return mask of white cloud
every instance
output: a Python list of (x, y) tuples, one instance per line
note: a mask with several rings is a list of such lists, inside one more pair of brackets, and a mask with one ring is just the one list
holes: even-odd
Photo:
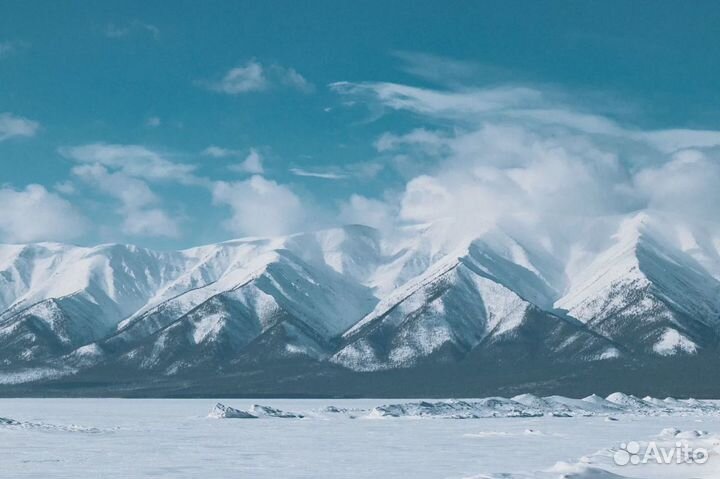
[(177, 237), (180, 233), (178, 221), (174, 219), (166, 212), (155, 206), (161, 201), (150, 188), (146, 182), (140, 179), (132, 177), (122, 172), (111, 172), (104, 166), (100, 164), (85, 164), (74, 167), (72, 172), (76, 177), (105, 194), (119, 201), (117, 212), (123, 217), (122, 230), (125, 234), (137, 236), (168, 237)]
[(371, 226), (380, 229), (390, 229), (394, 224), (396, 213), (387, 202), (366, 197), (361, 195), (353, 194), (348, 201), (341, 204), (340, 209), (339, 218), (342, 223), (349, 224), (361, 224)]
[(421, 52), (409, 51), (394, 51), (392, 55), (401, 61), (400, 69), (414, 76), (442, 85), (463, 85), (492, 80), (499, 77), (510, 77), (512, 73), (498, 67), (484, 65), (469, 61), (459, 60)]
[(234, 150), (221, 147), (215, 145), (211, 145), (204, 149), (201, 153), (205, 156), (209, 156), (215, 158), (224, 158), (234, 156), (238, 156), (241, 152), (238, 150)]
[(309, 177), (332, 180), (340, 180), (347, 179), (349, 175), (342, 173), (330, 171), (317, 171), (300, 168), (295, 167), (289, 170), (293, 175), (303, 177)]
[(643, 169), (635, 176), (634, 181), (640, 193), (648, 199), (650, 207), (657, 210), (675, 212), (686, 218), (692, 218), (702, 220), (718, 221), (718, 207), (720, 200), (720, 154), (711, 159), (707, 154), (697, 150), (683, 150), (672, 155), (672, 159), (667, 163)]
[(301, 202), (300, 198), (288, 187), (266, 179), (258, 174), (244, 181), (238, 182), (217, 182), (212, 191), (214, 204), (230, 206), (233, 214), (231, 218), (224, 223), (225, 228), (237, 235), (277, 235), (289, 233), (302, 228), (307, 213)]
[(328, 180), (345, 180), (349, 179), (368, 180), (374, 179), (386, 166), (381, 162), (376, 160), (365, 161), (320, 167), (294, 167), (289, 169), (290, 173), (296, 176), (303, 177), (317, 178)]
[(255, 174), (264, 174), (263, 159), (260, 153), (255, 149), (251, 149), (244, 161), (238, 164), (229, 166), (229, 169), (233, 171), (244, 173)]
[(214, 145), (211, 145), (201, 152), (203, 155), (215, 158), (223, 158), (240, 157), (245, 156), (244, 160), (237, 164), (231, 165), (227, 168), (238, 173), (260, 174), (264, 174), (263, 157), (257, 149), (251, 148), (246, 154), (246, 151), (225, 148)]
[(314, 86), (295, 70), (277, 65), (266, 66), (254, 60), (250, 60), (246, 64), (231, 68), (219, 81), (199, 82), (214, 91), (231, 95), (235, 95), (266, 90), (276, 87), (285, 87), (308, 93), (314, 90)]
[(87, 228), (87, 221), (69, 202), (56, 194), (49, 192), (41, 185), (31, 184), (23, 190), (17, 190), (7, 186), (0, 188), (0, 203), (2, 207), (0, 214), (0, 240), (4, 242), (27, 242), (55, 240), (60, 241), (76, 238), (84, 234)]
[(275, 77), (279, 83), (302, 92), (309, 93), (314, 90), (314, 85), (307, 81), (302, 75), (292, 68), (286, 68), (276, 65), (270, 66), (271, 76)]
[(98, 164), (93, 164), (89, 165), (80, 165), (73, 168), (72, 173), (84, 182), (93, 186), (122, 202), (123, 206), (129, 209), (140, 209), (150, 204), (158, 202), (158, 198), (144, 181), (127, 175), (127, 174), (120, 172), (111, 173), (105, 166)]
[(265, 90), (268, 86), (268, 81), (265, 75), (264, 69), (261, 64), (251, 61), (245, 65), (233, 68), (227, 72), (219, 82), (211, 83), (209, 86), (212, 90), (233, 95), (254, 91), (260, 91)]
[(479, 115), (515, 107), (517, 108), (543, 104), (544, 97), (539, 90), (522, 87), (500, 87), (485, 89), (454, 91), (442, 91), (386, 82), (364, 83), (337, 82), (330, 85), (331, 89), (337, 93), (367, 102), (375, 102), (392, 110), (403, 110), (423, 115), (431, 115), (459, 121), (474, 119)]
[(720, 201), (720, 130), (647, 130), (626, 126), (613, 119), (573, 106), (569, 97), (532, 88), (508, 87), (439, 90), (387, 83), (337, 83), (331, 87), (346, 98), (367, 103), (370, 108), (409, 114), (426, 126), (408, 131), (388, 131), (377, 139), (375, 146), (380, 154), (394, 156), (413, 166), (412, 174), (396, 199), (383, 200), (384, 205), (351, 199), (341, 207), (341, 219), (355, 215), (355, 210), (365, 210), (370, 221), (374, 210), (383, 222), (387, 211), (397, 211), (397, 220), (403, 222), (431, 222), (451, 219), (457, 232), (474, 232), (498, 224), (521, 224), (533, 231), (544, 230), (569, 232), (571, 225), (602, 216), (617, 215), (644, 210), (653, 210), (673, 215), (679, 221), (710, 220), (717, 225), (720, 217), (715, 207)]
[(55, 184), (54, 187), (55, 190), (64, 195), (72, 195), (76, 193), (76, 189), (74, 184), (70, 181), (63, 181)]
[(174, 183), (186, 186), (212, 187), (211, 181), (196, 174), (196, 165), (174, 162), (165, 154), (141, 145), (129, 145), (95, 143), (84, 145), (60, 148), (60, 154), (80, 164), (72, 168), (73, 175), (105, 195), (117, 200), (119, 205), (116, 211), (123, 219), (121, 229), (125, 234), (137, 236), (176, 237), (180, 236), (180, 221), (161, 207), (161, 200), (150, 187), (150, 183)]
[(146, 119), (145, 124), (146, 127), (152, 128), (156, 128), (162, 125), (162, 120), (158, 117), (154, 116)]
[[(572, 104), (572, 98), (557, 91), (550, 92), (528, 87), (516, 86), (503, 86), (484, 88), (459, 88), (446, 90), (424, 88), (394, 83), (380, 82), (353, 83), (349, 82), (337, 82), (330, 85), (331, 89), (355, 102), (359, 100), (370, 105), (379, 105), (390, 110), (410, 112), (424, 118), (456, 122), (454, 127), (471, 128), (485, 121), (504, 121), (524, 125), (531, 124), (536, 128), (541, 126), (549, 129), (545, 132), (551, 134), (550, 128), (560, 127), (593, 135), (603, 135), (643, 143), (664, 153), (670, 153), (684, 148), (720, 146), (720, 131), (679, 129), (647, 131), (622, 126), (616, 121), (607, 117), (585, 111)], [(378, 144), (383, 144), (382, 136)]]
[(149, 35), (156, 39), (160, 36), (160, 29), (154, 25), (137, 20), (133, 20), (124, 24), (110, 24), (105, 27), (104, 33), (106, 37), (115, 39), (124, 38), (136, 33), (144, 33)]
[(21, 117), (16, 116), (9, 113), (2, 113), (0, 116), (0, 142), (15, 137), (31, 137), (35, 135), (41, 126), (38, 122)]
[(403, 135), (399, 135), (387, 132), (381, 135), (375, 142), (375, 148), (380, 152), (392, 151), (400, 146), (416, 145), (420, 145), (424, 151), (431, 148), (439, 152), (439, 149), (447, 146), (447, 138), (435, 132), (423, 128), (419, 128)]
[(373, 179), (385, 169), (385, 165), (381, 162), (372, 160), (373, 161), (366, 161), (354, 163), (346, 166), (345, 170), (350, 175), (360, 179)]
[(401, 203), (401, 218), (411, 221), (418, 222), (427, 222), (442, 218), (446, 216), (454, 214), (456, 206), (455, 199), (452, 193), (440, 182), (431, 176), (424, 175), (415, 178), (407, 184)]
[(59, 148), (60, 153), (65, 157), (80, 163), (93, 164), (99, 164), (115, 170), (121, 171), (130, 176), (156, 181), (174, 181), (186, 184), (202, 184), (203, 180), (194, 174), (196, 167), (193, 165), (174, 162), (170, 160), (163, 154), (140, 145), (131, 145), (94, 143), (80, 146)]
[[(511, 221), (531, 225), (554, 225), (577, 218), (583, 218), (629, 212), (645, 204), (633, 188), (631, 175), (620, 162), (616, 152), (587, 140), (585, 135), (566, 133), (547, 136), (528, 127), (491, 124), (484, 124), (476, 130), (448, 135), (443, 131), (436, 141), (431, 142), (426, 154), (435, 157), (437, 161), (430, 174), (417, 176), (407, 183), (401, 200), (400, 219), (412, 222), (429, 222), (451, 218), (458, 222), (458, 227), (471, 231), (480, 230), (504, 222)], [(444, 148), (438, 150), (437, 143), (444, 143)]]
[(700, 130), (672, 129), (647, 132), (639, 132), (635, 134), (635, 138), (646, 142), (664, 152), (668, 153), (672, 153), (679, 150), (691, 148), (711, 148), (720, 146), (720, 131)]
[[(180, 235), (180, 221), (163, 208), (163, 201), (152, 189), (155, 183), (168, 182), (186, 186), (197, 186), (210, 189), (214, 205), (228, 205), (233, 214), (225, 223), (225, 228), (237, 235), (273, 235), (300, 230), (307, 213), (298, 196), (288, 187), (262, 177), (263, 165), (262, 157), (257, 150), (251, 149), (242, 162), (233, 166), (235, 170), (254, 175), (245, 181), (231, 182), (216, 182), (197, 174), (195, 166), (171, 161), (167, 155), (140, 145), (117, 145), (97, 143), (60, 149), (62, 155), (79, 163), (71, 170), (75, 177), (118, 202), (117, 213), (123, 217), (122, 230), (127, 235), (176, 237)], [(202, 152), (208, 156), (222, 158), (240, 155), (240, 151), (211, 146)]]
[(175, 238), (180, 236), (180, 231), (177, 220), (171, 217), (168, 213), (161, 209), (157, 208), (148, 208), (129, 212), (126, 216), (123, 225), (123, 231), (127, 234), (136, 236), (155, 237), (168, 237)]

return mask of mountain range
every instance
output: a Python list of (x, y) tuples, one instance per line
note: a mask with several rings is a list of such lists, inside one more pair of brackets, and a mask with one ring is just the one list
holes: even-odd
[(720, 388), (707, 379), (720, 364), (720, 240), (707, 228), (691, 228), (645, 213), (589, 220), (564, 241), (506, 226), (459, 234), (453, 222), (407, 226), (390, 233), (359, 225), (271, 238), (246, 238), (169, 253), (120, 244), (84, 247), (50, 243), (0, 246), (0, 394), (179, 395), (482, 395), (489, 392), (534, 391), (570, 394), (618, 390), (642, 393), (717, 395)]

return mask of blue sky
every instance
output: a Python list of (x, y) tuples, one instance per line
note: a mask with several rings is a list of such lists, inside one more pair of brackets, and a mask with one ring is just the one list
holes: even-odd
[[(584, 207), (562, 215), (612, 214), (647, 208), (673, 210), (666, 198), (682, 195), (682, 214), (696, 210), (703, 221), (716, 220), (705, 205), (715, 197), (700, 188), (715, 179), (720, 111), (720, 48), (720, 10), (714, 2), (695, 2), (680, 9), (675, 2), (432, 2), (173, 2), (61, 2), (8, 2), (0, 8), (0, 202), (0, 242), (56, 240), (86, 244), (121, 241), (161, 248), (183, 247), (248, 235), (280, 234), (350, 222), (362, 222), (385, 228), (457, 215), (491, 221), (507, 217), (552, 215), (571, 197)], [(691, 201), (674, 186), (681, 176), (700, 193)], [(524, 199), (509, 208), (508, 190)], [(578, 180), (552, 185), (565, 175)]]

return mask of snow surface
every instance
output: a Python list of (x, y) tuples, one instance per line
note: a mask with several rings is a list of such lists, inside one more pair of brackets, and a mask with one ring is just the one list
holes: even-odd
[(688, 338), (680, 333), (675, 329), (666, 329), (662, 335), (661, 339), (653, 346), (654, 351), (661, 355), (666, 356), (675, 354), (679, 352), (692, 353), (696, 352), (698, 346)]
[[(686, 406), (686, 412), (649, 415), (639, 412), (617, 412), (609, 422), (604, 415), (521, 417), (484, 417), (468, 420), (367, 418), (367, 413), (385, 401), (377, 400), (264, 400), (261, 407), (246, 399), (227, 399), (222, 402), (240, 410), (296, 411), (305, 418), (279, 418), (272, 415), (249, 421), (207, 419), (206, 415), (215, 402), (210, 400), (33, 399), (0, 399), (0, 443), (4, 446), (0, 461), (2, 477), (25, 478), (75, 478), (79, 477), (132, 478), (166, 477), (219, 479), (228, 477), (291, 478), (428, 479), (432, 478), (537, 479), (609, 479), (626, 478), (679, 479), (720, 477), (720, 416), (707, 413), (706, 406), (717, 402), (643, 398), (642, 402)], [(672, 449), (678, 441), (710, 450), (710, 458), (705, 465), (615, 465), (612, 458), (622, 444), (634, 440), (644, 446), (650, 441)], [(573, 410), (579, 404), (605, 409), (613, 402), (594, 396), (583, 399), (521, 395), (512, 399), (496, 398), (464, 400), (501, 410), (512, 402), (539, 405), (553, 404)], [(612, 398), (623, 403), (628, 397), (618, 394)], [(417, 404), (421, 401), (399, 401), (394, 404)]]

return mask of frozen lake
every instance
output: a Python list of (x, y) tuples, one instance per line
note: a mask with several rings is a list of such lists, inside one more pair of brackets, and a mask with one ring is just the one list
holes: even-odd
[(583, 462), (625, 477), (668, 478), (720, 477), (720, 457), (714, 449), (705, 465), (616, 466), (612, 462), (612, 449), (630, 441), (647, 441), (657, 437), (664, 428), (675, 428), (682, 431), (707, 430), (703, 445), (717, 447), (716, 434), (720, 434), (720, 417), (704, 415), (662, 416), (622, 415), (611, 421), (606, 417), (547, 417), (460, 419), (416, 418), (381, 418), (312, 415), (328, 405), (351, 409), (365, 409), (399, 400), (222, 400), (224, 404), (243, 409), (258, 403), (289, 411), (311, 412), (305, 419), (262, 418), (249, 420), (211, 419), (206, 417), (217, 401), (210, 400), (50, 399), (0, 399), (0, 417), (17, 421), (0, 426), (0, 476), (18, 478), (161, 478), (363, 478), (382, 479), (494, 477), (543, 478), (548, 477), (605, 478), (618, 477), (578, 464)]

